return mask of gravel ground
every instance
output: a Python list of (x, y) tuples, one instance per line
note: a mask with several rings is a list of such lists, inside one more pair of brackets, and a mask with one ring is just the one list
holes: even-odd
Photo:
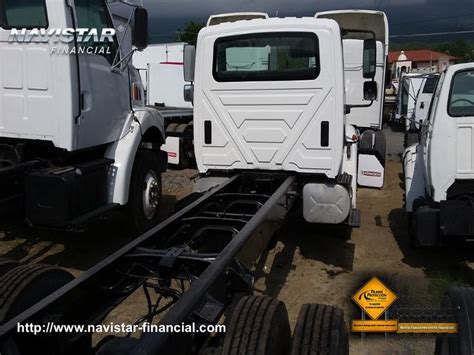
[[(400, 159), (403, 136), (397, 129), (386, 128), (388, 156), (385, 186), (382, 190), (358, 189), (358, 203), (362, 213), (362, 227), (353, 231), (351, 240), (345, 240), (334, 235), (334, 230), (320, 228), (306, 224), (296, 217), (290, 219), (286, 227), (279, 235), (277, 246), (261, 259), (256, 266), (256, 292), (279, 298), (286, 303), (290, 319), (293, 327), (302, 304), (315, 302), (335, 305), (344, 309), (347, 322), (360, 316), (360, 310), (352, 303), (351, 296), (366, 281), (373, 276), (379, 276), (406, 302), (421, 304), (437, 304), (441, 296), (450, 285), (467, 284), (466, 280), (460, 270), (460, 264), (473, 261), (472, 251), (450, 249), (419, 251), (411, 249), (408, 242), (406, 223), (403, 213), (403, 195), (401, 176), (402, 168)], [(120, 216), (112, 216), (96, 223), (83, 233), (62, 233), (28, 228), (18, 220), (4, 221), (0, 226), (0, 255), (27, 262), (41, 262), (64, 267), (78, 275), (131, 240), (123, 227)], [(371, 335), (364, 339), (354, 334), (351, 338), (351, 354), (431, 354), (434, 348), (434, 336), (395, 336)], [(175, 202), (191, 192), (194, 170), (170, 171), (163, 175), (164, 192), (162, 218), (172, 213)], [(143, 295), (135, 293), (109, 315), (106, 321), (132, 322), (144, 312)]]

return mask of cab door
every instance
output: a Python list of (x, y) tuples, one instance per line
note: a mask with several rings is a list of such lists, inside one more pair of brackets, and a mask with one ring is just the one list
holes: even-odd
[(440, 88), (436, 98), (436, 107), (434, 107), (434, 121), (432, 127), (428, 129), (427, 141), (425, 151), (430, 187), (434, 200), (439, 201), (446, 199), (447, 191), (458, 180), (474, 180), (474, 69), (471, 64), (463, 67), (449, 68), (444, 76), (444, 85)]
[[(84, 148), (104, 144), (115, 141), (120, 138), (125, 121), (130, 111), (130, 93), (128, 73), (128, 68), (122, 71), (112, 69), (113, 64), (121, 56), (116, 35), (113, 43), (99, 43), (92, 39), (87, 43), (79, 43), (79, 45), (94, 53), (78, 54), (80, 71), (82, 113), (79, 119), (78, 142), (78, 148)], [(114, 28), (108, 7), (105, 0), (75, 0), (75, 8), (78, 28), (97, 29), (100, 34), (103, 28)]]
[(421, 133), (421, 140), (420, 147), (422, 150), (422, 154), (426, 180), (426, 185), (428, 189), (431, 189), (432, 184), (431, 179), (432, 153), (430, 149), (433, 136), (433, 131), (439, 104), (440, 104), (440, 100), (441, 92), (445, 78), (446, 73), (443, 73), (440, 78), (438, 85), (435, 91), (434, 95), (425, 125), (422, 126)]

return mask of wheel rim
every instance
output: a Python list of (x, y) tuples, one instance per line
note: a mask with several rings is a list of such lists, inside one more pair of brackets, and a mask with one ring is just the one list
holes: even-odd
[(154, 171), (150, 170), (145, 176), (144, 182), (144, 186), (142, 199), (143, 203), (143, 211), (146, 219), (150, 220), (154, 218), (157, 212), (160, 196), (160, 188), (158, 179), (157, 175)]

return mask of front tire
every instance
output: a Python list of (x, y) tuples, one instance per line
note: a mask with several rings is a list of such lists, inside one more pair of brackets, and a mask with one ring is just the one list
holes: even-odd
[(152, 151), (140, 150), (137, 153), (132, 173), (130, 189), (129, 203), (127, 209), (130, 227), (134, 236), (140, 235), (157, 225), (159, 221), (159, 208), (161, 204), (162, 190), (162, 184), (158, 154)]

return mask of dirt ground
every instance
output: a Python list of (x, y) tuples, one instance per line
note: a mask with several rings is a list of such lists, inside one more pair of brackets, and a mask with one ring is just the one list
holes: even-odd
[[(277, 246), (265, 255), (257, 266), (255, 287), (257, 293), (277, 297), (286, 303), (292, 327), (295, 322), (302, 304), (315, 302), (336, 305), (345, 311), (346, 321), (360, 318), (360, 311), (351, 300), (351, 295), (373, 276), (380, 276), (398, 296), (401, 301), (419, 304), (437, 304), (448, 286), (468, 284), (468, 280), (461, 270), (460, 264), (474, 259), (472, 249), (446, 249), (426, 251), (414, 250), (409, 246), (406, 223), (403, 210), (402, 168), (397, 146), (401, 143), (400, 133), (390, 132), (389, 147), (385, 186), (382, 190), (358, 189), (358, 207), (362, 213), (362, 224), (360, 229), (354, 229), (350, 240), (335, 236), (334, 231), (305, 224), (299, 218), (290, 218), (286, 228), (281, 232)], [(34, 229), (25, 226), (21, 220), (10, 219), (0, 224), (0, 255), (27, 262), (38, 262), (61, 266), (78, 275), (123, 245), (130, 241), (119, 216), (115, 215), (94, 224), (84, 233), (68, 233)], [(367, 336), (363, 339), (357, 335), (351, 335), (351, 354), (432, 354), (434, 350), (434, 336), (391, 336), (377, 335)], [(171, 171), (163, 175), (164, 193), (162, 214), (163, 218), (170, 214), (176, 201), (190, 193), (195, 170)], [(142, 294), (135, 293), (110, 315), (107, 321), (131, 323), (146, 310)]]

